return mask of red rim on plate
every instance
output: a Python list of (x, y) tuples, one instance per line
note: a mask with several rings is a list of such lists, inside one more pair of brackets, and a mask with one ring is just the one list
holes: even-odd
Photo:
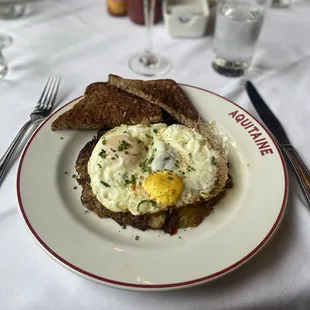
[(49, 119), (55, 114), (71, 103), (82, 97), (76, 98), (55, 111), (37, 128), (27, 143), (21, 157), (18, 168), (17, 177), (17, 195), (21, 213), (28, 228), (39, 243), (49, 254), (70, 269), (98, 281), (109, 284), (131, 288), (156, 289), (184, 287), (205, 282), (208, 280), (216, 278), (229, 272), (239, 267), (251, 258), (266, 245), (276, 231), (281, 222), (287, 201), (288, 189), (288, 178), (286, 166), (279, 147), (276, 141), (263, 124), (241, 107), (230, 100), (210, 91), (197, 87), (185, 84), (179, 84), (198, 89), (202, 91), (210, 93), (223, 99), (238, 107), (240, 109), (245, 113), (257, 121), (273, 142), (281, 159), (284, 174), (285, 186), (284, 194), (281, 208), (276, 220), (269, 232), (261, 242), (249, 253), (241, 259), (230, 266), (210, 275), (188, 281), (167, 284), (145, 285), (122, 282), (98, 276), (98, 275), (90, 273), (78, 267), (67, 261), (52, 250), (40, 237), (30, 223), (25, 212), (22, 201), (20, 190), (20, 177), (24, 159), (27, 153), (27, 151), (32, 141), (40, 130)]

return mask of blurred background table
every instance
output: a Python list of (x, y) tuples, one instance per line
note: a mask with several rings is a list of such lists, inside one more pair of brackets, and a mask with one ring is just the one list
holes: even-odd
[[(225, 277), (210, 283), (181, 291), (154, 293), (142, 293), (122, 291), (98, 285), (77, 276), (58, 265), (36, 245), (24, 225), (18, 210), (15, 190), (16, 162), (0, 189), (0, 309), (178, 309), (310, 309), (310, 213), (291, 174), (290, 191), (287, 214), (279, 231), (269, 245), (249, 263)], [(4, 152), (20, 127), (28, 117), (48, 75), (56, 74), (64, 77), (59, 97), (61, 105), (82, 94), (86, 86), (91, 82), (106, 80), (109, 72), (130, 78), (139, 78), (130, 71), (127, 64), (129, 56), (144, 47), (144, 28), (131, 22), (128, 18), (112, 18), (106, 11), (105, 0), (54, 0), (34, 3), (27, 6), (26, 15), (13, 21), (0, 21), (0, 27), (13, 34), (14, 44), (4, 52), (10, 68), (8, 74), (0, 83), (0, 155)], [(307, 0), (295, 2), (289, 9), (271, 9), (268, 15), (259, 40), (251, 73), (252, 79), (274, 112), (284, 125), (291, 140), (307, 165), (310, 166), (310, 42), (307, 36), (310, 32), (310, 4)], [(155, 49), (173, 62), (173, 68), (165, 77), (174, 79), (178, 82), (190, 84), (216, 92), (236, 102), (257, 116), (245, 93), (243, 78), (226, 78), (215, 73), (211, 68), (212, 48), (212, 36), (195, 39), (171, 39), (162, 24), (156, 24), (154, 28)]]

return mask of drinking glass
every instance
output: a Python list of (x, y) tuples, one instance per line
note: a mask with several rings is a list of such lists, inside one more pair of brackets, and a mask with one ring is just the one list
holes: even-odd
[(219, 73), (228, 76), (238, 76), (243, 75), (250, 65), (252, 60), (255, 48), (263, 22), (265, 13), (270, 4), (270, 0), (219, 0), (217, 8), (213, 52), (213, 56), (212, 67)]
[(171, 66), (170, 61), (163, 57), (157, 54), (152, 53), (153, 48), (152, 29), (154, 21), (154, 17), (155, 7), (156, 0), (143, 0), (144, 19), (145, 23), (146, 33), (146, 44), (144, 52), (139, 53), (131, 57), (129, 61), (129, 66), (131, 70), (138, 74), (146, 76), (153, 76), (166, 73), (170, 70)]

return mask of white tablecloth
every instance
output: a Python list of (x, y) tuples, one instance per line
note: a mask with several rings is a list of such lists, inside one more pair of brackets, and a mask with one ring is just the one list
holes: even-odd
[[(92, 283), (68, 271), (56, 263), (38, 247), (28, 232), (18, 211), (15, 187), (17, 161), (0, 188), (0, 309), (177, 309), (310, 309), (310, 214), (295, 180), (291, 174), (290, 191), (287, 214), (276, 236), (264, 250), (248, 263), (236, 271), (211, 283), (180, 291), (152, 293), (122, 291)], [(4, 52), (10, 66), (8, 75), (0, 84), (0, 155), (4, 152), (22, 124), (26, 121), (48, 75), (59, 74), (64, 78), (59, 97), (61, 105), (83, 93), (85, 86), (94, 81), (105, 80), (110, 72), (129, 78), (137, 78), (127, 67), (128, 55), (143, 49), (144, 27), (132, 24), (128, 18), (112, 18), (106, 12), (104, 0), (55, 0), (29, 5), (27, 16), (15, 21), (1, 21), (0, 26), (14, 35), (14, 44)], [(276, 115), (281, 119), (291, 140), (309, 168), (310, 166), (310, 22), (310, 1), (299, 1), (289, 9), (272, 9), (266, 21), (257, 48), (252, 76), (255, 83)], [(173, 70), (166, 76), (180, 82), (209, 89), (233, 100), (256, 115), (243, 89), (244, 79), (225, 78), (215, 73), (210, 66), (212, 51), (212, 37), (196, 39), (173, 39), (168, 36), (163, 25), (159, 24), (154, 28), (155, 49), (173, 61)]]

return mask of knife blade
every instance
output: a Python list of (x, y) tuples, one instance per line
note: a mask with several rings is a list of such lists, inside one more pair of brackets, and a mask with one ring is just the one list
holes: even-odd
[(250, 81), (246, 81), (246, 88), (249, 98), (250, 98), (253, 105), (260, 117), (263, 121), (267, 127), (276, 138), (279, 143), (282, 144), (288, 144), (290, 143), (286, 133), (282, 125), (269, 108), (254, 86)]
[(253, 105), (260, 117), (274, 137), (275, 137), (286, 160), (291, 166), (300, 186), (306, 200), (306, 202), (310, 210), (310, 173), (300, 157), (297, 152), (291, 144), (284, 129), (279, 121), (270, 109), (251, 82), (247, 80), (245, 87), (248, 95)]

